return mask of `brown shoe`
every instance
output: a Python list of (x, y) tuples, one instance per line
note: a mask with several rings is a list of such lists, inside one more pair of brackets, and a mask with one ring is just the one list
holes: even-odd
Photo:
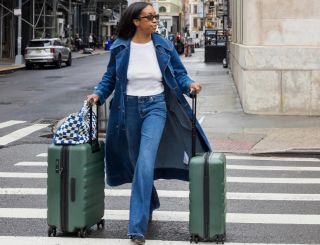
[(145, 238), (141, 236), (132, 236), (131, 239), (132, 243), (133, 241), (135, 245), (144, 245), (145, 243)]

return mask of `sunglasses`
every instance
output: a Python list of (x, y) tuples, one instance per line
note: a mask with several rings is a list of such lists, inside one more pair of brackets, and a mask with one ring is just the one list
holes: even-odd
[(139, 19), (144, 18), (147, 19), (148, 21), (152, 21), (154, 19), (159, 20), (159, 15), (158, 14), (156, 15), (149, 15), (141, 17), (136, 18)]

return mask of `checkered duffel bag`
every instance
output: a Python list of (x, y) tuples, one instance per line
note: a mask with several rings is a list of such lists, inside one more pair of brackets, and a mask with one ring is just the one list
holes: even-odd
[(97, 119), (96, 114), (92, 112), (91, 105), (85, 100), (84, 104), (79, 112), (73, 113), (66, 117), (62, 124), (58, 127), (53, 137), (53, 143), (56, 144), (67, 145), (71, 145), (87, 143), (90, 141), (90, 111), (92, 114), (92, 140), (96, 139), (96, 127)]

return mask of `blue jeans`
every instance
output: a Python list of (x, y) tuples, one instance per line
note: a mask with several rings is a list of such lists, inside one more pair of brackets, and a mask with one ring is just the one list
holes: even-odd
[(167, 111), (166, 106), (164, 93), (152, 96), (126, 96), (126, 126), (130, 158), (135, 170), (133, 178), (130, 202), (130, 213), (128, 229), (128, 236), (144, 236), (147, 230), (148, 222), (153, 210), (159, 208), (160, 204), (156, 189), (153, 185), (155, 162), (160, 141), (165, 124)]

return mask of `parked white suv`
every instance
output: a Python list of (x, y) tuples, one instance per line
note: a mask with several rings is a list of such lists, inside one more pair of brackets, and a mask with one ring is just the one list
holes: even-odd
[(60, 39), (56, 38), (47, 38), (45, 39), (35, 39), (31, 40), (25, 50), (25, 54), (24, 56), (26, 69), (31, 69), (34, 64), (42, 65), (49, 64), (55, 65), (57, 68), (61, 68), (61, 63), (65, 62), (67, 66), (71, 66), (72, 60), (71, 54), (71, 50), (67, 47), (63, 45)]

